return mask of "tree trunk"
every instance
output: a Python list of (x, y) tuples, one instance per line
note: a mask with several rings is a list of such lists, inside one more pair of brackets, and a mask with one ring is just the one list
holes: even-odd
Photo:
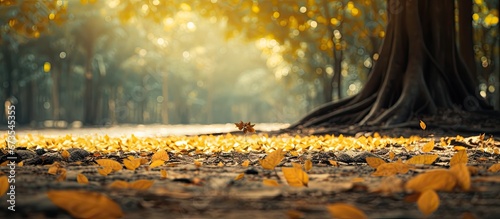
[[(470, 70), (462, 57), (468, 57), (473, 50), (466, 43), (469, 39), (465, 37), (458, 41), (465, 44), (458, 46), (464, 50), (457, 50), (457, 37), (455, 27), (454, 0), (418, 0), (394, 0), (388, 2), (388, 12), (389, 17), (386, 32), (386, 37), (381, 47), (379, 58), (372, 71), (366, 84), (360, 93), (352, 97), (337, 102), (326, 104), (314, 110), (296, 123), (291, 125), (290, 129), (319, 127), (344, 127), (352, 125), (360, 126), (392, 126), (407, 122), (413, 119), (413, 124), (419, 124), (413, 117), (423, 115), (436, 115), (439, 110), (468, 111), (477, 111), (491, 108), (479, 96), (476, 88), (477, 84), (476, 76)], [(472, 29), (463, 28), (462, 31), (471, 31)]]
[(84, 93), (84, 124), (87, 125), (93, 125), (94, 123), (95, 106), (93, 106), (94, 101), (93, 90), (93, 74), (92, 67), (93, 53), (92, 49), (89, 48), (86, 55), (85, 64), (85, 71), (84, 78), (85, 82)]

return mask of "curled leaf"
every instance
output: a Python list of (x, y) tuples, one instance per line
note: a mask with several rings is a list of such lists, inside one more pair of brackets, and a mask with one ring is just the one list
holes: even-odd
[(422, 130), (426, 130), (426, 125), (424, 121), (420, 120), (420, 123), (419, 123)]
[(260, 162), (261, 166), (265, 169), (272, 170), (279, 164), (284, 157), (284, 153), (282, 148), (280, 148), (268, 154), (265, 159), (260, 160)]
[(163, 169), (161, 171), (160, 169), (161, 178), (163, 178), (163, 179), (167, 178), (167, 171)]
[(428, 152), (432, 151), (434, 147), (435, 142), (436, 141), (432, 140), (430, 141), (423, 146), (422, 151), (423, 152), (427, 153)]

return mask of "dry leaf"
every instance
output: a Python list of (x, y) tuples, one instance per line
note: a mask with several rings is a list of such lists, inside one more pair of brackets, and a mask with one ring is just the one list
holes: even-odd
[(1, 166), (7, 166), (9, 162), (9, 160), (5, 160), (7, 161), (2, 162), (0, 165)]
[(433, 190), (425, 190), (420, 196), (417, 202), (417, 205), (420, 211), (427, 217), (431, 214), (438, 209), (440, 202), (439, 197), (435, 191)]
[(426, 123), (425, 125), (424, 121), (420, 120), (420, 126), (422, 130), (426, 130)]
[(112, 168), (110, 167), (104, 167), (102, 168), (97, 170), (100, 175), (106, 176), (112, 172)]
[(224, 163), (220, 162), (219, 162), (217, 166), (220, 167), (224, 167)]
[(153, 154), (153, 155), (151, 159), (152, 163), (153, 162), (157, 160), (169, 161), (167, 160), (169, 160), (169, 156), (167, 152), (164, 150), (160, 150)]
[(421, 193), (415, 192), (417, 193), (412, 193), (408, 195), (404, 198), (404, 201), (409, 203), (413, 203), (417, 202), (418, 198), (419, 198)]
[(238, 123), (234, 123), (237, 127), (238, 129), (243, 131), (244, 135), (245, 134), (248, 132), (253, 133), (251, 132), (255, 132), (255, 129), (253, 128), (255, 125), (256, 124), (251, 124), (251, 122), (249, 122), (245, 123), (241, 121)]
[(124, 189), (130, 188), (129, 187), (129, 183), (125, 181), (121, 180), (117, 180), (108, 185), (109, 188)]
[(466, 150), (466, 148), (462, 146), (454, 146), (453, 149), (457, 151), (464, 150)]
[(150, 188), (153, 184), (155, 182), (151, 180), (147, 180), (141, 179), (142, 180), (138, 180), (131, 182), (130, 182), (128, 187), (132, 189), (141, 190), (146, 190)]
[(332, 218), (341, 219), (366, 219), (368, 218), (364, 212), (354, 206), (353, 206), (349, 204), (339, 203), (335, 203), (337, 204), (333, 204), (327, 205), (327, 208)]
[(263, 184), (267, 186), (279, 186), (279, 184), (276, 180), (268, 179), (263, 179)]
[(140, 162), (140, 160), (136, 159), (131, 160), (127, 159), (125, 159), (124, 158), (123, 163), (127, 169), (131, 170), (135, 170), (137, 168), (141, 165)]
[(83, 174), (82, 175), (81, 173), (77, 175), (77, 182), (81, 184), (89, 184), (88, 178)]
[(268, 154), (265, 158), (259, 161), (261, 165), (264, 169), (273, 170), (281, 161), (284, 157), (285, 152), (284, 154), (282, 147)]
[(281, 169), (283, 173), (285, 178), (290, 186), (296, 187), (300, 187), (307, 186), (309, 181), (308, 174), (301, 169), (292, 167), (293, 168), (287, 168), (285, 167)]
[(60, 167), (55, 165), (51, 165), (53, 166), (49, 167), (48, 172), (49, 174), (53, 175), (57, 175), (59, 171)]
[(161, 178), (163, 178), (163, 179), (167, 178), (167, 171), (163, 169), (161, 171), (160, 169)]
[(249, 160), (245, 160), (241, 165), (244, 167), (248, 167), (250, 163), (250, 161)]
[(367, 163), (370, 167), (376, 168), (382, 164), (385, 164), (386, 162), (380, 158), (374, 157), (366, 157), (365, 159)]
[(122, 169), (123, 168), (121, 164), (118, 162), (114, 160), (108, 159), (99, 159), (95, 161), (101, 166), (104, 167), (109, 167), (114, 171), (118, 171)]
[(200, 167), (204, 164), (203, 163), (199, 161), (195, 160), (194, 163), (195, 166), (199, 168)]
[(338, 167), (339, 165), (337, 161), (332, 160), (328, 160), (331, 165), (334, 166)]
[(244, 177), (244, 173), (241, 173), (235, 177), (234, 180), (239, 180), (243, 178)]
[(22, 161), (18, 163), (17, 166), (21, 167), (24, 166), (24, 161)]
[(427, 190), (444, 191), (452, 191), (456, 185), (457, 181), (454, 175), (450, 171), (446, 170), (433, 170), (435, 171), (430, 171), (420, 174), (413, 178), (408, 181), (405, 186), (405, 189), (419, 192), (423, 192)]
[(61, 156), (65, 159), (67, 160), (68, 158), (69, 160), (70, 154), (67, 150), (63, 150), (61, 153)]
[(309, 160), (306, 160), (304, 164), (304, 168), (306, 172), (310, 171), (312, 169), (313, 165), (312, 161), (308, 159)]
[(286, 214), (288, 218), (289, 219), (300, 219), (304, 218), (304, 213), (300, 211), (296, 210), (288, 210), (286, 213)]
[(149, 166), (151, 168), (153, 168), (161, 166), (166, 162), (162, 160), (156, 160), (152, 162)]
[(430, 155), (418, 155), (413, 157), (406, 161), (406, 164), (422, 164), (431, 165), (438, 157), (438, 155), (434, 154)]
[(471, 179), (469, 170), (466, 164), (460, 163), (451, 167), (449, 171), (455, 176), (458, 185), (462, 190), (467, 191), (470, 189), (471, 183)]
[(66, 169), (62, 168), (60, 170), (61, 173), (56, 180), (56, 181), (61, 182), (65, 180), (66, 180), (67, 173)]
[(393, 160), (395, 157), (395, 153), (391, 151), (390, 150), (389, 155), (390, 160)]
[(124, 216), (120, 206), (112, 200), (106, 196), (102, 194), (94, 192), (84, 191), (58, 190), (60, 191), (48, 191), (47, 194), (50, 200), (57, 206), (67, 211), (72, 217), (77, 218), (120, 218)]
[(461, 219), (476, 219), (476, 217), (470, 212), (464, 212), (462, 215)]
[(0, 197), (1, 197), (8, 191), (10, 184), (9, 186), (8, 177), (6, 176), (1, 176), (0, 179)]
[(432, 151), (434, 147), (435, 141), (433, 140), (431, 140), (422, 147), (422, 152), (426, 153)]
[(488, 171), (491, 172), (496, 172), (500, 171), (500, 163), (496, 163), (498, 164), (494, 164), (488, 168)]
[(293, 163), (291, 163), (293, 168), (295, 168), (302, 169), (302, 165), (299, 163), (291, 162)]
[(456, 164), (461, 163), (467, 164), (468, 160), (468, 158), (466, 150), (461, 150), (454, 154), (450, 161), (450, 166), (452, 166)]
[(408, 172), (410, 168), (407, 164), (400, 162), (396, 162), (392, 163), (385, 163), (378, 166), (376, 171), (373, 174), (372, 172), (372, 176), (391, 176), (397, 174), (404, 174)]

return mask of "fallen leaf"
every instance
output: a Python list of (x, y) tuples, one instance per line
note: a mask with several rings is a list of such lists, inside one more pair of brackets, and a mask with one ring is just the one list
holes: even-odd
[(465, 163), (460, 163), (451, 167), (449, 171), (455, 176), (458, 185), (462, 190), (467, 191), (470, 189), (471, 183), (471, 179), (469, 170)]
[(374, 157), (366, 157), (365, 159), (367, 163), (370, 167), (376, 168), (382, 164), (386, 164), (386, 162), (380, 158)]
[(129, 188), (139, 190), (146, 190), (150, 188), (153, 184), (155, 182), (151, 180), (147, 180), (141, 179), (142, 180), (137, 180), (129, 183)]
[(167, 152), (164, 150), (160, 150), (153, 154), (153, 155), (151, 159), (152, 163), (153, 162), (157, 160), (169, 161), (167, 160), (169, 160), (169, 156)]
[(293, 168), (295, 168), (302, 169), (302, 165), (299, 163), (291, 162), (293, 163), (291, 163)]
[(132, 170), (134, 170), (138, 168), (141, 164), (140, 165), (140, 160), (136, 159), (131, 160), (127, 159), (125, 159), (124, 158), (123, 163), (127, 169)]
[(61, 153), (61, 156), (65, 159), (67, 160), (68, 158), (69, 160), (70, 154), (67, 150), (63, 150)]
[(413, 157), (406, 161), (406, 164), (422, 164), (431, 165), (438, 157), (438, 155), (437, 154), (434, 154), (430, 155), (418, 155)]
[(457, 183), (455, 176), (450, 171), (446, 170), (433, 170), (420, 174), (413, 178), (408, 181), (405, 186), (405, 189), (419, 192), (423, 192), (427, 190), (444, 191), (448, 192), (453, 190)]
[(244, 167), (248, 167), (250, 163), (250, 161), (249, 160), (245, 160), (241, 165)]
[(162, 160), (156, 160), (152, 162), (149, 166), (151, 168), (153, 168), (161, 166), (166, 162)]
[(121, 164), (118, 162), (114, 160), (108, 159), (99, 159), (95, 161), (101, 166), (104, 167), (109, 167), (114, 171), (118, 171), (122, 169), (123, 168)]
[(161, 171), (160, 169), (161, 178), (163, 178), (163, 179), (167, 178), (167, 171), (163, 169)]
[(276, 180), (270, 179), (263, 179), (263, 184), (267, 186), (279, 186), (279, 184)]
[(422, 130), (426, 130), (426, 125), (424, 121), (420, 120), (420, 123), (419, 123)]
[(335, 203), (337, 204), (333, 204), (327, 205), (327, 208), (330, 214), (333, 218), (340, 219), (366, 219), (368, 218), (364, 212), (352, 205), (348, 204), (340, 203)]
[(328, 160), (331, 165), (334, 166), (338, 167), (339, 165), (337, 161), (332, 160)]
[(311, 170), (313, 166), (312, 161), (308, 159), (308, 160), (305, 161), (304, 166), (305, 171), (307, 172)]
[(0, 179), (0, 197), (2, 197), (8, 190), (10, 185), (8, 181), (8, 177), (6, 176), (1, 176)]
[(418, 201), (418, 197), (419, 198), (421, 193), (415, 192), (416, 193), (412, 193), (406, 196), (405, 195), (404, 201), (410, 203), (414, 203)]
[(467, 166), (469, 172), (471, 176), (473, 176), (478, 175), (479, 171), (479, 168), (478, 168), (474, 166)]
[(439, 197), (437, 194), (434, 190), (425, 190), (420, 196), (417, 202), (417, 205), (420, 211), (427, 217), (432, 214), (432, 213), (438, 209), (440, 202)]
[(129, 187), (129, 183), (125, 181), (121, 180), (117, 180), (108, 185), (109, 188), (124, 189), (128, 189)]
[(422, 152), (426, 153), (432, 151), (434, 147), (435, 141), (433, 140), (431, 140), (422, 147)]
[(57, 206), (67, 211), (72, 217), (77, 218), (120, 218), (124, 216), (124, 215), (120, 206), (112, 200), (106, 196), (102, 194), (94, 192), (85, 191), (59, 190), (57, 191), (48, 191), (47, 195), (52, 202)]
[(17, 166), (21, 167), (25, 165), (24, 164), (23, 162), (25, 161), (22, 161), (18, 163)]
[(242, 179), (244, 177), (244, 173), (241, 173), (235, 177), (234, 180), (237, 180), (235, 181)]
[(459, 163), (463, 163), (467, 164), (468, 160), (468, 158), (466, 150), (459, 150), (458, 152), (453, 155), (450, 161), (450, 166), (452, 166)]
[(112, 168), (110, 167), (104, 167), (102, 168), (97, 170), (100, 175), (106, 176), (112, 172)]
[(7, 161), (2, 162), (0, 165), (1, 166), (7, 166), (9, 162), (9, 160), (5, 160)]
[(466, 150), (466, 148), (462, 146), (454, 146), (453, 149), (457, 151), (464, 150)]
[(500, 163), (496, 163), (498, 164), (494, 164), (488, 168), (488, 171), (491, 172), (496, 172), (500, 171)]
[(395, 162), (393, 163), (386, 163), (379, 165), (374, 173), (372, 173), (372, 176), (390, 176), (398, 174), (404, 174), (408, 172), (410, 168), (407, 164), (399, 162)]
[(293, 168), (289, 168), (283, 167), (282, 170), (283, 173), (285, 178), (290, 186), (295, 187), (300, 187), (307, 186), (309, 181), (308, 174), (301, 169), (292, 167)]
[(77, 182), (81, 184), (89, 184), (88, 178), (83, 174), (82, 175), (81, 173), (77, 175)]
[(461, 219), (476, 219), (476, 217), (470, 212), (464, 212), (462, 215)]
[(217, 166), (220, 167), (224, 167), (224, 163), (220, 162), (219, 162)]
[(194, 163), (195, 166), (199, 168), (200, 167), (204, 164), (203, 163), (199, 161), (195, 160)]
[(61, 182), (66, 180), (67, 173), (66, 169), (62, 168), (60, 169), (61, 173), (56, 180), (56, 181)]
[(389, 155), (390, 160), (393, 160), (395, 158), (395, 154), (392, 150), (391, 152), (390, 150)]
[(304, 213), (300, 211), (296, 210), (288, 210), (286, 213), (286, 214), (288, 217), (288, 219), (300, 219), (304, 218)]
[(284, 153), (282, 148), (280, 148), (270, 153), (263, 159), (259, 161), (261, 165), (264, 169), (273, 170), (281, 161), (284, 157)]

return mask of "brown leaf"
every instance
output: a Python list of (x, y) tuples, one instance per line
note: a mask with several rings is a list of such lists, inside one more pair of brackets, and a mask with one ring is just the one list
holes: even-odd
[(267, 186), (274, 186), (272, 187), (276, 186), (279, 186), (279, 184), (276, 180), (268, 179), (263, 179), (263, 184)]
[(104, 167), (109, 167), (114, 171), (118, 171), (122, 169), (123, 168), (121, 164), (118, 162), (114, 160), (108, 159), (99, 159), (95, 161), (101, 166)]
[(273, 170), (281, 161), (284, 157), (284, 153), (282, 148), (278, 148), (278, 149), (270, 153), (263, 159), (259, 161), (261, 165), (264, 169)]
[(128, 189), (129, 187), (129, 183), (125, 181), (121, 180), (117, 180), (108, 185), (109, 188), (124, 189)]
[(327, 205), (327, 208), (330, 214), (333, 218), (340, 219), (366, 219), (368, 218), (364, 212), (354, 206), (353, 206), (349, 204), (339, 203), (335, 203), (337, 204), (333, 204)]
[(312, 161), (308, 159), (309, 160), (306, 160), (304, 164), (304, 168), (306, 172), (310, 171), (312, 169), (313, 165)]
[(127, 159), (125, 159), (124, 158), (123, 163), (127, 169), (131, 170), (135, 170), (137, 168), (141, 165), (140, 162), (140, 160), (136, 159), (131, 160)]
[(452, 166), (459, 163), (463, 163), (467, 164), (468, 160), (468, 158), (466, 150), (459, 150), (458, 152), (454, 154), (450, 161), (450, 166)]
[(500, 163), (496, 163), (498, 164), (494, 164), (488, 168), (488, 171), (491, 172), (496, 172), (500, 171)]
[(376, 171), (373, 174), (372, 172), (372, 176), (390, 176), (398, 174), (404, 174), (408, 172), (410, 168), (407, 164), (400, 162), (396, 162), (392, 163), (385, 163), (378, 166)]
[(106, 196), (102, 194), (94, 192), (83, 191), (59, 190), (57, 191), (48, 191), (47, 194), (50, 200), (57, 206), (67, 211), (72, 217), (77, 218), (103, 218), (101, 219), (110, 218), (120, 218), (124, 216), (120, 206), (112, 200)]
[(295, 187), (300, 187), (307, 186), (309, 181), (308, 174), (301, 169), (292, 167), (290, 168), (283, 167), (282, 170), (283, 173), (285, 178), (290, 186)]
[(153, 184), (155, 182), (151, 180), (147, 180), (141, 179), (142, 180), (137, 180), (129, 183), (129, 188), (139, 190), (146, 190), (150, 188)]
[(291, 163), (293, 168), (295, 168), (302, 169), (302, 165), (299, 163), (291, 162), (293, 163)]
[(24, 161), (22, 161), (18, 163), (17, 166), (21, 167), (24, 166)]
[(67, 173), (66, 169), (62, 168), (61, 169), (60, 171), (61, 173), (56, 180), (56, 181), (61, 182), (66, 180)]
[(163, 169), (161, 171), (160, 169), (161, 177), (162, 178), (164, 179), (167, 178), (167, 171)]
[(406, 161), (406, 164), (422, 164), (431, 165), (438, 157), (438, 155), (436, 154), (433, 154), (429, 155), (418, 155), (413, 157)]
[(395, 156), (395, 154), (392, 150), (391, 152), (390, 150), (389, 155), (390, 160), (394, 160)]
[(219, 162), (217, 166), (220, 167), (224, 167), (224, 163), (220, 162)]
[(234, 180), (237, 180), (235, 181), (242, 179), (243, 178), (245, 174), (243, 173), (241, 173), (235, 177)]
[(67, 160), (68, 158), (69, 160), (70, 154), (67, 150), (63, 150), (61, 153), (61, 156), (65, 159)]
[(244, 167), (248, 167), (250, 163), (250, 161), (249, 160), (245, 160), (241, 165)]
[(435, 191), (433, 190), (425, 190), (420, 196), (417, 202), (417, 205), (420, 211), (427, 217), (431, 214), (438, 209), (440, 202), (439, 197)]
[(458, 185), (462, 190), (467, 191), (470, 189), (471, 183), (471, 179), (469, 170), (465, 163), (460, 163), (451, 167), (449, 171), (455, 176)]
[(422, 152), (426, 153), (432, 151), (434, 147), (435, 141), (433, 140), (431, 140), (422, 147)]
[(245, 124), (245, 123), (241, 121), (238, 123), (234, 123), (239, 130), (242, 130), (244, 128)]
[(153, 154), (153, 155), (151, 159), (152, 163), (153, 162), (157, 160), (169, 161), (167, 160), (169, 160), (169, 156), (167, 152), (164, 150), (160, 150)]
[(8, 190), (10, 185), (8, 181), (8, 177), (6, 176), (1, 176), (0, 179), (0, 197), (2, 197)]
[(424, 121), (420, 120), (420, 123), (419, 123), (422, 130), (425, 130), (426, 129), (426, 125)]
[(166, 162), (162, 160), (156, 160), (152, 162), (149, 166), (151, 168), (153, 168), (161, 166)]
[(328, 160), (331, 165), (334, 166), (338, 167), (339, 165), (337, 161), (332, 160)]
[(194, 165), (198, 168), (202, 166), (204, 164), (202, 162), (195, 160), (194, 163)]
[(88, 178), (83, 174), (82, 175), (81, 173), (77, 175), (77, 182), (81, 184), (89, 184)]
[(382, 164), (385, 164), (386, 162), (380, 158), (374, 157), (366, 157), (365, 159), (367, 163), (370, 167), (376, 168)]
[(423, 192), (427, 190), (444, 191), (452, 191), (456, 185), (457, 181), (454, 175), (450, 171), (446, 170), (433, 170), (420, 174), (413, 178), (408, 181), (405, 186), (405, 189), (419, 192)]
[(289, 219), (300, 219), (304, 218), (304, 213), (300, 211), (296, 210), (288, 210), (286, 213), (286, 214), (288, 218)]
[(461, 219), (476, 219), (476, 217), (470, 212), (464, 212), (462, 215)]
[(102, 168), (97, 170), (100, 175), (106, 176), (112, 172), (112, 168), (110, 167), (104, 167)]

